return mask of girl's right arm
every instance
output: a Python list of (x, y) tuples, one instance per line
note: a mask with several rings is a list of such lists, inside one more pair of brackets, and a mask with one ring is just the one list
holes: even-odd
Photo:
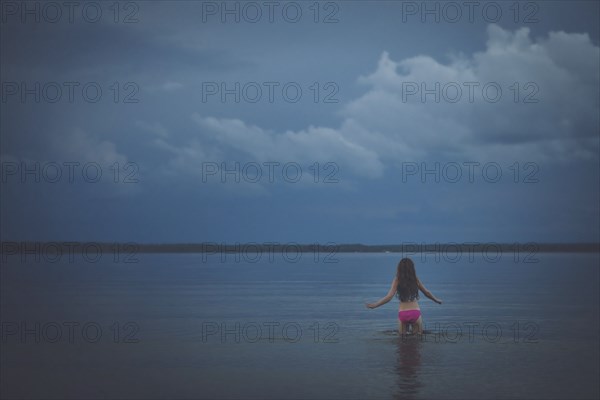
[(442, 304), (442, 301), (438, 299), (426, 288), (425, 287), (417, 277), (417, 283), (419, 288), (423, 293), (424, 295), (435, 302), (439, 304)]
[(387, 295), (375, 303), (368, 303), (367, 302), (366, 307), (371, 309), (376, 308), (380, 306), (389, 302), (394, 296), (396, 292), (397, 288), (397, 277), (395, 277), (392, 282), (390, 289)]

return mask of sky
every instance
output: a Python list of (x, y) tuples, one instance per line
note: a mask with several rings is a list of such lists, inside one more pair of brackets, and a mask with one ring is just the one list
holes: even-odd
[(458, 242), (599, 242), (600, 234), (599, 94), (600, 90), (599, 3), (595, 1), (475, 2), (473, 8), (462, 2), (349, 1), (326, 2), (261, 2), (137, 1), (133, 2), (80, 2), (73, 9), (59, 3), (2, 2), (0, 12), (0, 179), (0, 231), (2, 241), (53, 240), (153, 243), (236, 242), (358, 243), (371, 244)]

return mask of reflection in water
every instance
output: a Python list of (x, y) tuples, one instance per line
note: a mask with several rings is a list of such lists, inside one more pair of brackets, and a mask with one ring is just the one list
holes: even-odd
[(397, 341), (397, 356), (396, 371), (398, 382), (398, 389), (395, 395), (396, 399), (410, 399), (418, 397), (419, 390), (422, 385), (419, 380), (419, 376), (421, 360), (421, 349), (423, 342), (417, 337), (399, 337)]

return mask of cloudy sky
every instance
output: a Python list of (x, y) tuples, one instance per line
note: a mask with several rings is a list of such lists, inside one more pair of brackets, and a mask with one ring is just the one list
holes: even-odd
[(587, 242), (600, 240), (599, 106), (600, 68), (598, 1), (479, 2), (470, 10), (464, 3), (368, 1), (308, 2), (250, 2), (143, 1), (82, 3), (74, 9), (3, 3), (1, 13), (1, 240), (48, 240), (162, 242), (309, 242), (368, 243), (495, 241), (502, 242)]

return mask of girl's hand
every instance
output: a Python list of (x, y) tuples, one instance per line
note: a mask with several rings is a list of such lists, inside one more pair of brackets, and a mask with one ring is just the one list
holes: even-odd
[(374, 304), (372, 303), (365, 303), (367, 308), (372, 309), (376, 308)]
[(442, 301), (438, 299), (437, 298), (436, 303), (437, 303), (441, 305), (442, 303)]

